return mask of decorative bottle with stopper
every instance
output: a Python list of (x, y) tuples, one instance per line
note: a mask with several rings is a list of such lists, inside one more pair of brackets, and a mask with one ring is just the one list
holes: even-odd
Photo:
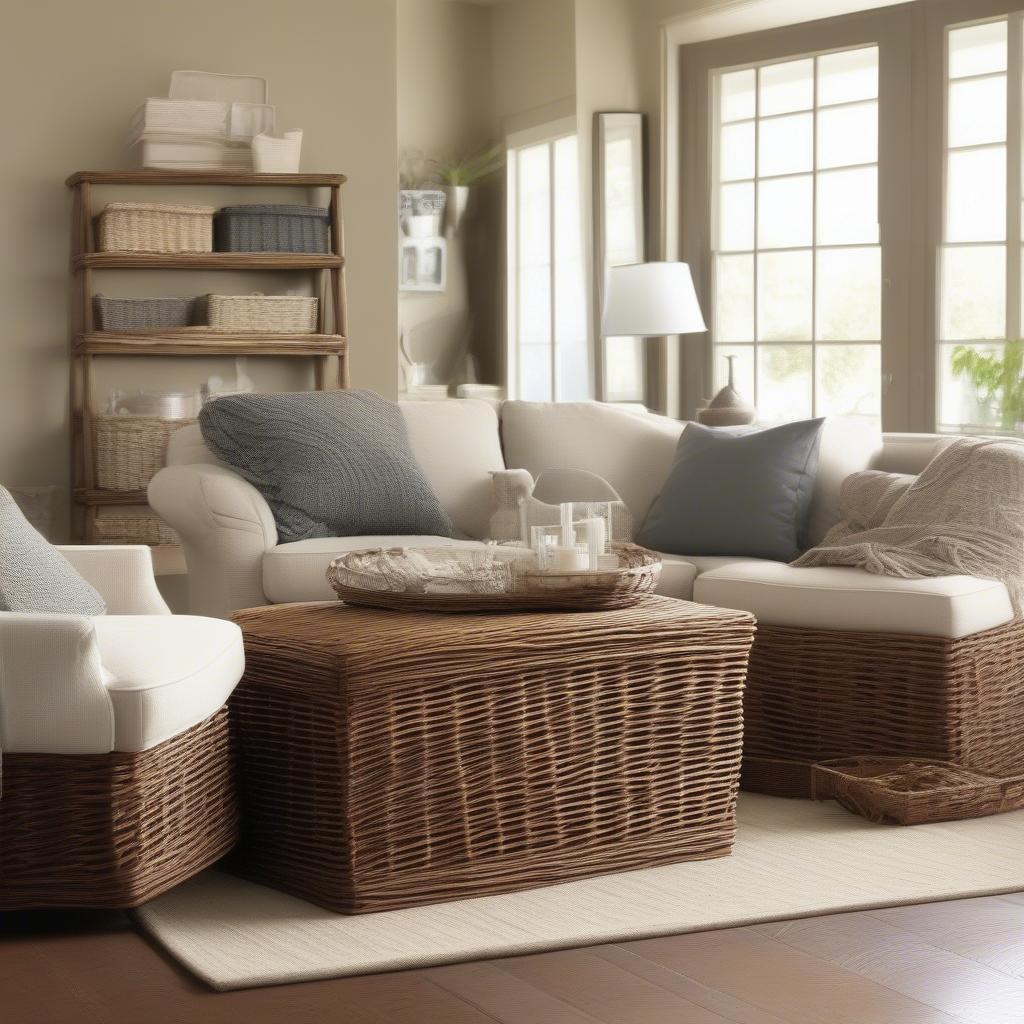
[(728, 364), (728, 383), (721, 388), (708, 405), (697, 412), (697, 422), (709, 426), (732, 426), (750, 424), (756, 417), (756, 409), (745, 400), (736, 390), (734, 380), (734, 364), (737, 356), (731, 355), (726, 357)]

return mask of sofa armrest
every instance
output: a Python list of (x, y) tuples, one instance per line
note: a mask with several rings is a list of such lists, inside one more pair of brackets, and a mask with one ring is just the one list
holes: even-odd
[(0, 613), (0, 749), (8, 753), (90, 754), (111, 752), (114, 745), (114, 721), (112, 704), (104, 683), (99, 651), (91, 618), (71, 615)]
[(148, 498), (151, 506), (182, 538), (188, 572), (189, 610), (191, 614), (227, 618), (233, 610), (267, 604), (262, 585), (262, 563), (264, 553), (277, 545), (277, 532), (272, 512), (260, 493), (239, 475), (223, 467), (206, 464), (166, 466), (149, 483)]
[(117, 615), (134, 614), (170, 614), (170, 610), (159, 591), (154, 575), (150, 549), (142, 545), (83, 545), (79, 546), (58, 546), (59, 550), (82, 576), (98, 591), (106, 603), (108, 613)]

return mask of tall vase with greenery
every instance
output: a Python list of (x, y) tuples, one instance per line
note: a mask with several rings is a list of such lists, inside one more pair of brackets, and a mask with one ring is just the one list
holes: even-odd
[(990, 416), (990, 422), (982, 425), (997, 425), (1005, 431), (1018, 431), (1024, 423), (1024, 340), (1014, 339), (1006, 342), (1000, 351), (982, 351), (966, 345), (957, 346), (952, 352), (951, 367), (954, 376), (967, 379), (973, 387), (978, 404)]
[(457, 156), (449, 160), (437, 162), (436, 171), (437, 176), (445, 187), (447, 195), (446, 214), (447, 226), (454, 231), (460, 226), (468, 204), (471, 187), (496, 173), (504, 166), (505, 156), (503, 146), (496, 145), (469, 157)]

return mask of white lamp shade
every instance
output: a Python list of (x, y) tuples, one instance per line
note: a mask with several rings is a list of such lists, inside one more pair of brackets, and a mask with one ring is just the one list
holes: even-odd
[(603, 317), (603, 336), (608, 337), (639, 336), (656, 336), (702, 332), (707, 330), (696, 295), (689, 266), (678, 262), (652, 262), (611, 267), (608, 274)]

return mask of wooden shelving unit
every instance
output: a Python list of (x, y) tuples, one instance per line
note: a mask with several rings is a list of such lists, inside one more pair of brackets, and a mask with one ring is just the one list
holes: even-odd
[[(314, 359), (315, 387), (349, 387), (344, 235), (341, 189), (346, 177), (339, 174), (270, 174), (225, 172), (133, 171), (85, 171), (74, 174), (65, 182), (73, 193), (71, 382), (73, 535), (76, 542), (93, 542), (96, 510), (101, 507), (146, 505), (146, 492), (105, 491), (97, 488), (93, 447), (95, 406), (95, 359), (107, 356), (266, 356)], [(273, 253), (189, 253), (101, 252), (95, 250), (93, 186), (182, 186), (285, 187), (328, 190), (332, 252), (327, 254)], [(317, 274), (319, 320), (316, 334), (224, 333), (203, 329), (128, 333), (96, 331), (93, 321), (94, 272), (106, 270), (283, 271)], [(337, 377), (329, 379), (330, 360), (337, 359)]]

